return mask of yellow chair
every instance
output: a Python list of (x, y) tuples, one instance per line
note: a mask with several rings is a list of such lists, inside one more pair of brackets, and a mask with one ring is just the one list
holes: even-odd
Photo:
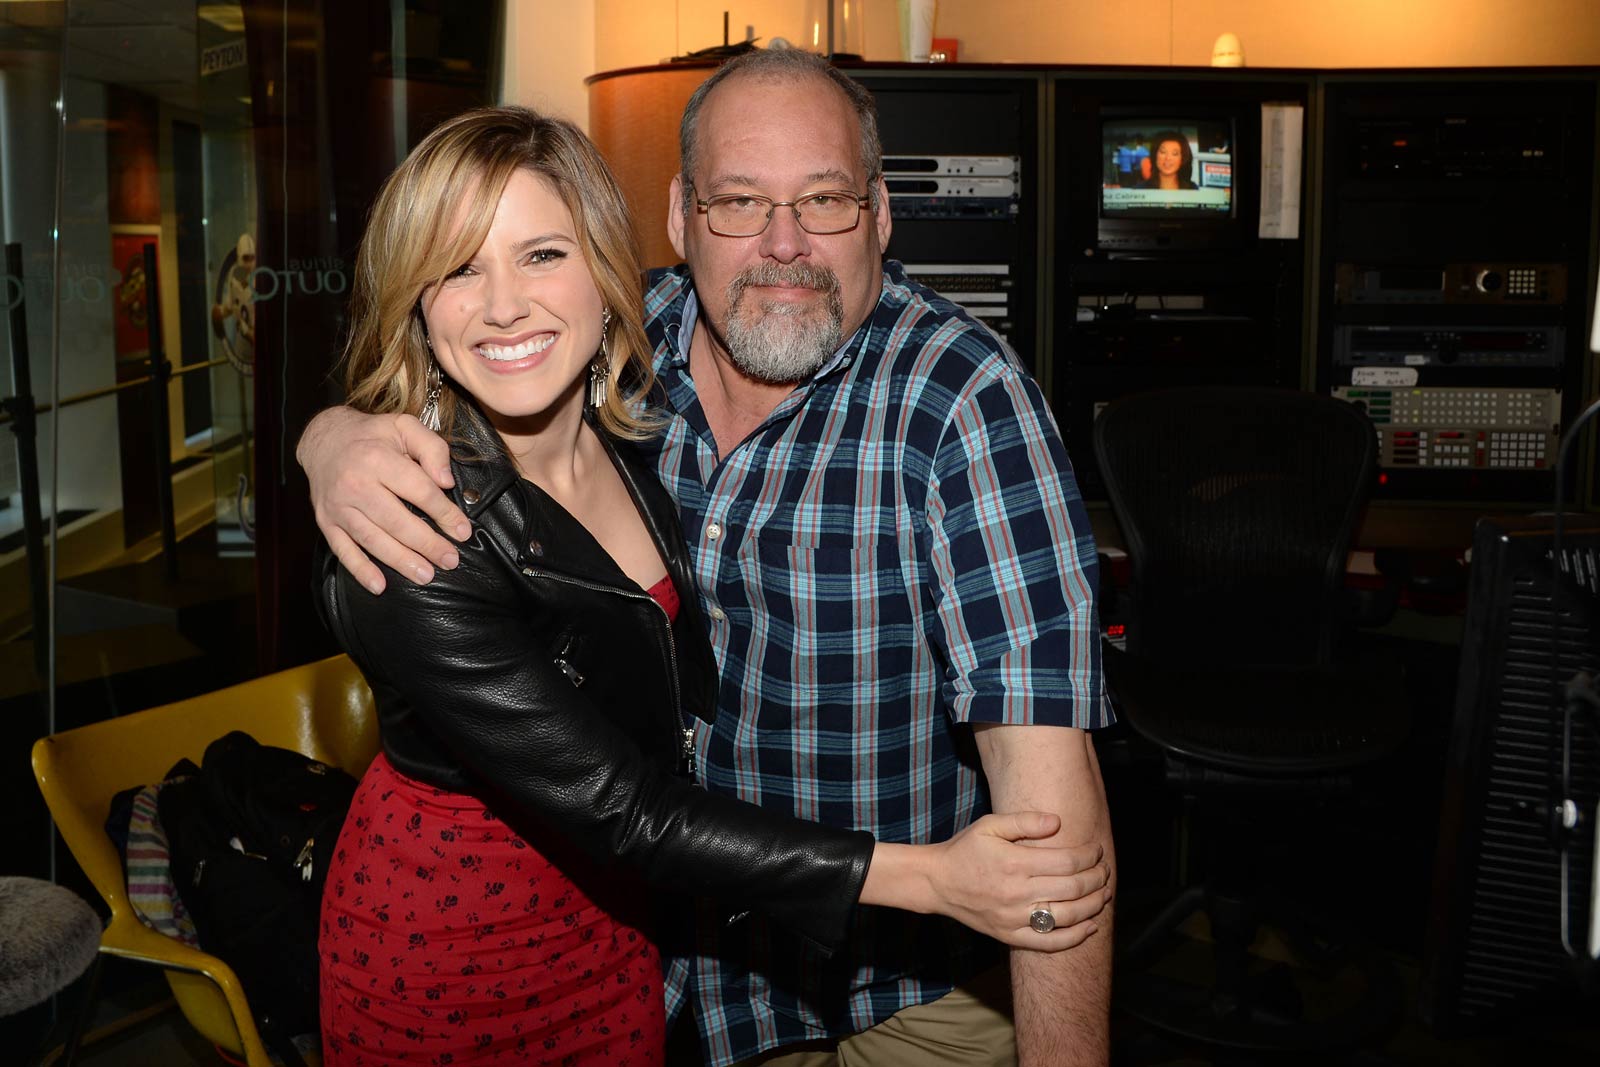
[(199, 763), (207, 744), (231, 730), (244, 730), (264, 744), (293, 749), (360, 777), (378, 750), (378, 728), (371, 695), (360, 672), (346, 656), (338, 656), (183, 701), (65, 731), (39, 740), (32, 750), (33, 771), (62, 838), (109, 907), (112, 916), (100, 939), (99, 953), (161, 965), (184, 1017), (209, 1041), (244, 1058), (251, 1067), (267, 1067), (272, 1062), (261, 1041), (238, 978), (226, 963), (144, 926), (128, 904), (122, 859), (104, 827), (113, 795), (127, 788), (157, 782), (182, 757)]

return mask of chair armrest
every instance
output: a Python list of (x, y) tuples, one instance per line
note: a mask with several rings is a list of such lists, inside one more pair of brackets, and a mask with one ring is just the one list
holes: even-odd
[(272, 1061), (257, 1031), (242, 985), (233, 970), (219, 958), (192, 947), (146, 926), (125, 907), (114, 909), (112, 919), (101, 936), (101, 952), (126, 959), (201, 974), (212, 982), (225, 999), (247, 1063), (252, 1067), (269, 1065)]

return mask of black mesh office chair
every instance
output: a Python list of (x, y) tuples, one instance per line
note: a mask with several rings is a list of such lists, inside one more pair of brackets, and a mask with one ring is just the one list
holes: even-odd
[[(1132, 565), (1125, 652), (1107, 648), (1107, 675), (1126, 721), (1161, 751), (1169, 785), (1182, 792), (1187, 812), (1212, 815), (1216, 824), (1205, 883), (1192, 885), (1126, 948), (1118, 969), (1119, 1002), (1127, 1011), (1168, 1033), (1220, 1046), (1273, 1050), (1349, 1048), (1386, 1023), (1398, 997), (1384, 968), (1368, 960), (1356, 969), (1358, 992), (1347, 1005), (1298, 1003), (1278, 966), (1250, 954), (1262, 904), (1250, 868), (1271, 838), (1243, 840), (1264, 814), (1308, 813), (1320, 800), (1352, 794), (1361, 773), (1395, 752), (1407, 734), (1409, 717), (1399, 670), (1371, 660), (1350, 661), (1340, 639), (1351, 610), (1342, 584), (1348, 549), (1374, 474), (1376, 443), (1371, 423), (1350, 405), (1319, 395), (1267, 389), (1205, 388), (1143, 394), (1122, 399), (1103, 412), (1094, 429), (1095, 450)], [(1215, 967), (1201, 983), (1162, 977), (1157, 962), (1169, 936), (1201, 909), (1209, 917)], [(1339, 941), (1291, 909), (1274, 924), (1292, 935), (1294, 959), (1349, 987)], [(1329, 864), (1329, 878), (1350, 872)]]

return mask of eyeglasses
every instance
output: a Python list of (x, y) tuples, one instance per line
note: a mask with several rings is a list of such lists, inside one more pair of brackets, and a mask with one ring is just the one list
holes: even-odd
[(813, 235), (829, 235), (850, 231), (858, 225), (860, 209), (869, 205), (871, 199), (845, 190), (827, 190), (809, 194), (792, 201), (775, 201), (759, 195), (736, 193), (695, 200), (698, 208), (706, 214), (709, 227), (714, 234), (730, 237), (750, 237), (762, 234), (768, 226), (777, 207), (789, 207), (794, 210), (798, 224), (806, 232)]

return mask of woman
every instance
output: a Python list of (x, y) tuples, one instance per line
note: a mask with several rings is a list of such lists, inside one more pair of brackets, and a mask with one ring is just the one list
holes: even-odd
[[(694, 718), (711, 716), (717, 680), (673, 503), (625, 441), (651, 432), (640, 403), (652, 384), (639, 311), (641, 279), (626, 204), (594, 147), (569, 124), (506, 107), (464, 114), (429, 134), (382, 188), (358, 258), (347, 361), (351, 403), (367, 411), (406, 411), (450, 432), (456, 499), (475, 526), (456, 567), (425, 586), (393, 581), (381, 600), (365, 591), (324, 550), (319, 603), (331, 627), (370, 680), (378, 705), (384, 750), (362, 781), (329, 872), (322, 916), (322, 1023), (327, 1064), (530, 1062), (659, 1064), (663, 1045), (659, 955), (643, 933), (654, 885), (719, 898), (732, 912), (759, 911), (827, 950), (843, 941), (857, 901), (949, 915), (1010, 943), (1043, 950), (1069, 947), (1090, 934), (1106, 876), (1096, 856), (1008, 843), (1054, 832), (1054, 816), (989, 817), (941, 846), (875, 845), (870, 835), (808, 824), (701, 790), (684, 779)], [(1060, 929), (1040, 936), (1026, 925), (1037, 901), (1070, 901), (1053, 907)]]
[(1175, 131), (1160, 131), (1154, 138), (1153, 172), (1137, 186), (1142, 189), (1181, 190), (1192, 190), (1197, 187), (1191, 177), (1193, 170), (1193, 152), (1187, 138)]

